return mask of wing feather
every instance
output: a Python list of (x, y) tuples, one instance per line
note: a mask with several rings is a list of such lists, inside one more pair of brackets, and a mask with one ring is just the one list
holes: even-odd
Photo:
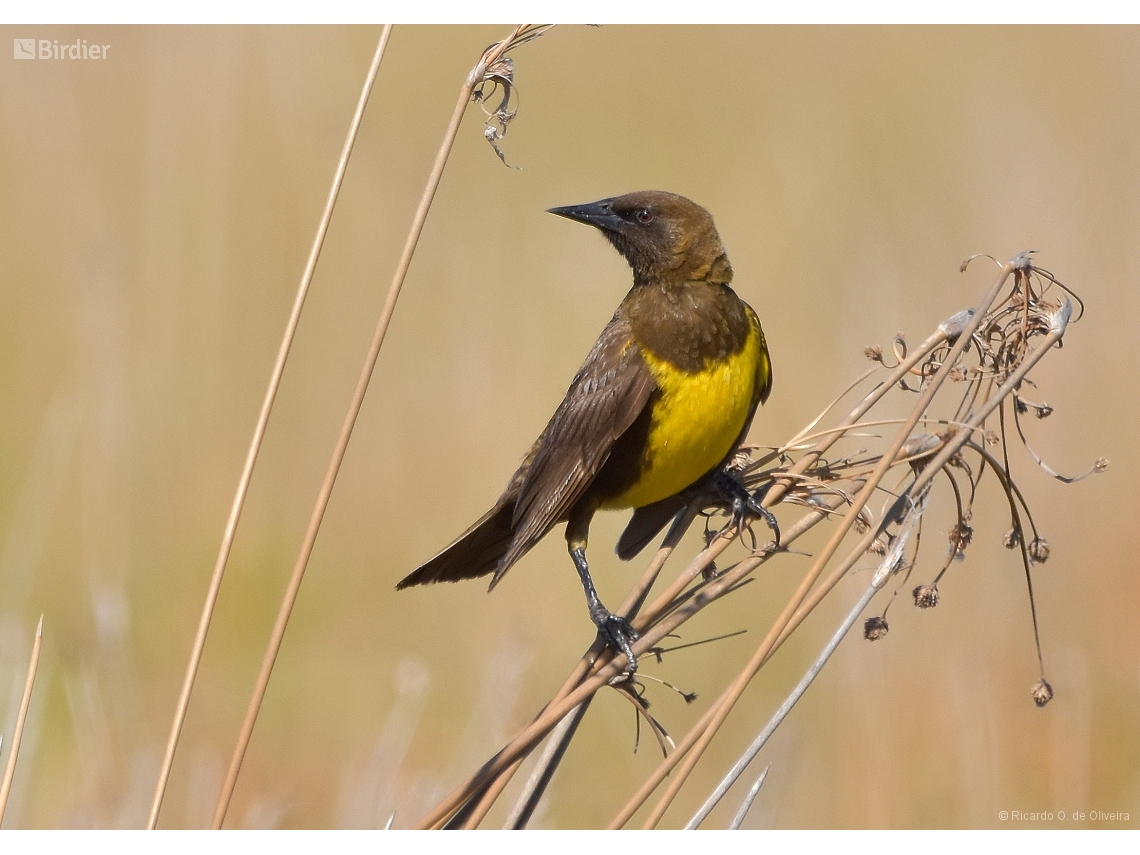
[(634, 340), (629, 325), (620, 314), (616, 314), (599, 337), (533, 450), (533, 456), (518, 486), (514, 514), (515, 537), (496, 574), (496, 579), (555, 525), (564, 519), (589, 488), (609, 456), (617, 439), (632, 425), (645, 408), (657, 386)]

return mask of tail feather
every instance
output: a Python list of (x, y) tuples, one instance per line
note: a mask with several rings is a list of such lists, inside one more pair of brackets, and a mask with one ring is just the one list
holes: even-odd
[(637, 508), (619, 539), (616, 549), (617, 554), (621, 560), (627, 561), (639, 554), (652, 539), (686, 506), (689, 497), (688, 490), (649, 505)]
[(417, 585), (441, 582), (454, 582), (464, 579), (476, 578), (494, 573), (512, 543), (514, 532), (512, 523), (514, 501), (502, 500), (477, 521), (454, 542), (400, 581), (396, 586), (398, 590)]

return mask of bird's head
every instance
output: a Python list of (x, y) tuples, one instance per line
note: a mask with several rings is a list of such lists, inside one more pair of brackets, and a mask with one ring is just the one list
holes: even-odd
[(592, 225), (599, 229), (631, 265), (636, 283), (702, 280), (723, 283), (731, 282), (732, 272), (711, 215), (702, 207), (682, 196), (661, 191), (641, 191), (590, 203), (549, 209), (550, 213)]

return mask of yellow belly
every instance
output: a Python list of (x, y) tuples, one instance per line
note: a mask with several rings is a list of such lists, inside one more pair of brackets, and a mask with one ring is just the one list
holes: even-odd
[(724, 459), (743, 429), (751, 408), (761, 352), (761, 335), (754, 326), (744, 348), (723, 362), (707, 366), (699, 372), (686, 372), (647, 353), (643, 356), (660, 389), (660, 397), (654, 408), (649, 432), (642, 476), (632, 488), (603, 504), (605, 508), (641, 507), (676, 494), (690, 486)]

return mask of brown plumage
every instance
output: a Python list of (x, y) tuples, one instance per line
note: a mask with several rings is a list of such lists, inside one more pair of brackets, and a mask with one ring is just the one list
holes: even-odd
[[(556, 524), (567, 521), (566, 538), (585, 590), (592, 618), (611, 647), (628, 655), (630, 671), (637, 667), (629, 642), (636, 636), (625, 619), (612, 615), (599, 601), (584, 557), (589, 525), (594, 512), (601, 507), (637, 508), (617, 550), (624, 560), (638, 553), (685, 504), (685, 489), (719, 471), (746, 433), (754, 413), (771, 389), (771, 367), (756, 313), (729, 288), (733, 273), (710, 214), (695, 203), (674, 194), (648, 191), (550, 211), (597, 227), (630, 263), (635, 283), (591, 350), (563, 400), (493, 508), (447, 548), (403, 579), (398, 587), (492, 575), (491, 587)], [(738, 485), (728, 488), (735, 503), (749, 501)]]

